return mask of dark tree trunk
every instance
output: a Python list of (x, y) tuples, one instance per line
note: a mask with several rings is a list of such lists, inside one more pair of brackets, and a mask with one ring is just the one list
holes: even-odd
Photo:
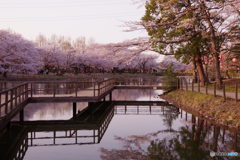
[[(220, 68), (220, 65), (219, 56), (218, 52), (214, 51), (213, 54), (215, 58), (215, 73), (216, 79), (218, 86), (218, 87), (222, 87), (222, 83), (223, 85), (222, 80)], [(216, 49), (211, 48), (214, 50)]]
[(193, 59), (193, 82), (196, 83), (197, 83), (197, 68), (195, 59)]
[(208, 38), (210, 42), (210, 51), (213, 56), (214, 56), (215, 62), (215, 74), (216, 80), (218, 87), (222, 87), (222, 80), (220, 68), (219, 51), (219, 46), (217, 44), (217, 37), (215, 33), (216, 32), (211, 20), (211, 16), (208, 9), (205, 4), (205, 1), (203, 0), (201, 0), (201, 7), (202, 13), (203, 13), (205, 17), (206, 23), (208, 23), (209, 27), (209, 33), (205, 35), (208, 35)]
[(201, 58), (199, 57), (201, 56), (196, 55), (195, 58), (197, 69), (198, 74), (199, 78), (200, 81), (202, 85), (204, 85), (209, 82), (204, 71), (204, 70)]
[(226, 70), (226, 77), (229, 79), (231, 79), (231, 75), (230, 77), (228, 70)]

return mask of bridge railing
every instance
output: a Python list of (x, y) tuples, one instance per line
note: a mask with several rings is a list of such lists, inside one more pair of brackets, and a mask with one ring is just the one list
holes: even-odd
[(16, 107), (20, 104), (27, 100), (29, 95), (28, 94), (28, 83), (24, 83), (20, 85), (6, 90), (0, 92), (0, 118), (4, 117), (5, 116), (9, 113)]
[(98, 82), (98, 87), (97, 88), (98, 92), (98, 96), (99, 96), (111, 89), (115, 86), (115, 79), (109, 79), (107, 80), (106, 80)]
[(114, 87), (114, 85), (115, 81), (112, 79), (108, 79), (108, 80), (92, 82), (32, 82), (29, 84), (29, 88), (31, 96), (32, 97), (95, 97), (99, 96), (104, 93), (110, 89)]

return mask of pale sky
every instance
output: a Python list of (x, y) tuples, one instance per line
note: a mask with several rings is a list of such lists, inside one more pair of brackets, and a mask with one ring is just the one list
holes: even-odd
[(146, 36), (146, 32), (143, 31), (134, 33), (124, 32), (123, 22), (139, 20), (144, 14), (144, 6), (139, 7), (139, 4), (134, 4), (133, 0), (0, 0), (0, 29), (9, 29), (21, 34), (24, 37), (31, 40), (35, 40), (36, 36), (40, 34), (40, 33), (49, 37), (53, 34), (62, 35), (73, 38), (73, 39), (82, 36), (95, 39), (96, 42), (101, 43), (121, 42), (121, 41), (132, 38)]

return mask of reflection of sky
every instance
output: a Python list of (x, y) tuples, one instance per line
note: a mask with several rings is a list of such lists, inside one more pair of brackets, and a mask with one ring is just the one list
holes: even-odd
[[(107, 149), (113, 149), (111, 148), (120, 149), (123, 145), (118, 141), (113, 138), (116, 136), (126, 137), (132, 135), (143, 135), (149, 133), (167, 129), (163, 122), (163, 117), (159, 115), (132, 115), (128, 116), (124, 115), (115, 115), (110, 123), (110, 124), (100, 143), (101, 144), (87, 145), (81, 145), (63, 146), (41, 147), (29, 147), (27, 152), (25, 156), (25, 160), (31, 159), (38, 160), (46, 159), (57, 160), (67, 160), (65, 159), (77, 160), (81, 159), (86, 160), (96, 160), (100, 159), (100, 148), (103, 147)], [(165, 133), (160, 135), (161, 136), (157, 138), (162, 138), (168, 136)], [(64, 140), (67, 141), (69, 140)]]
[(138, 101), (159, 101), (163, 100), (158, 96), (164, 92), (161, 90), (142, 89), (118, 89), (113, 91), (113, 100), (121, 100)]
[[(72, 118), (72, 103), (33, 103), (27, 105), (24, 110), (24, 119), (27, 120), (66, 120)], [(88, 104), (85, 102), (79, 102), (81, 103), (77, 103), (77, 110), (81, 110), (85, 108)], [(19, 115), (18, 115), (12, 120), (18, 120)]]

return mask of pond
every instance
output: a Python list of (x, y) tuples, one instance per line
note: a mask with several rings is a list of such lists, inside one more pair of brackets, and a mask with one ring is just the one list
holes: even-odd
[[(98, 160), (102, 159), (107, 160), (127, 160), (131, 159), (142, 160), (156, 159), (161, 160), (203, 160), (212, 159), (209, 152), (214, 151), (224, 152), (239, 151), (238, 134), (213, 125), (209, 122), (194, 116), (166, 102), (158, 96), (164, 92), (161, 90), (148, 90), (150, 89), (141, 90), (133, 89), (129, 90), (124, 89), (113, 91), (113, 99), (114, 103), (107, 102), (89, 103), (85, 102), (77, 103), (78, 114), (76, 118), (72, 119), (72, 103), (42, 103), (28, 104), (25, 108), (24, 123), (17, 122), (19, 114), (13, 120), (10, 128), (1, 138), (0, 154), (0, 159), (47, 160)], [(218, 157), (218, 159), (227, 159), (227, 157)], [(162, 103), (154, 103), (159, 100)]]

